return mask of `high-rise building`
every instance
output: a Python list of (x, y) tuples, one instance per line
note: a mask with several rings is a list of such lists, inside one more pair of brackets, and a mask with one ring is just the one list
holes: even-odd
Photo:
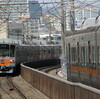
[(29, 9), (30, 18), (40, 18), (42, 15), (42, 8), (38, 2), (39, 1), (28, 1)]
[(35, 34), (36, 35), (38, 35), (39, 26), (40, 22), (39, 24), (40, 18), (42, 15), (42, 8), (38, 2), (38, 1), (29, 0), (28, 3), (29, 8), (28, 6), (29, 10), (28, 8), (29, 17), (27, 21), (28, 21), (28, 27), (30, 31), (28, 31), (31, 36)]

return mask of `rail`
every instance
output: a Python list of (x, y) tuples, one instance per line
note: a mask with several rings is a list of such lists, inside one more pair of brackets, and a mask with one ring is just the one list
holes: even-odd
[[(2, 82), (4, 80), (1, 80), (0, 83), (0, 87), (2, 91), (6, 94), (12, 99), (14, 99), (9, 93), (7, 90), (6, 91), (4, 87), (3, 89)], [(0, 99), (2, 99), (1, 95), (0, 94)], [(11, 87), (11, 86), (10, 85), (10, 87)]]
[(18, 86), (15, 84), (14, 83), (9, 75), (7, 78), (7, 80), (11, 87), (11, 90), (16, 89), (16, 90), (23, 99), (28, 99)]

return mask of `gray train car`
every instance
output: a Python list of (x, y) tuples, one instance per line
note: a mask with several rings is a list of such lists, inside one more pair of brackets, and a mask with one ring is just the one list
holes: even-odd
[(66, 45), (65, 49), (66, 47), (67, 63), (67, 72), (68, 80), (75, 82), (78, 82), (83, 83), (88, 85), (93, 86), (97, 88), (100, 88), (100, 26), (96, 26), (94, 27), (90, 27), (86, 29), (82, 30), (75, 31), (72, 33), (67, 34), (65, 39)]

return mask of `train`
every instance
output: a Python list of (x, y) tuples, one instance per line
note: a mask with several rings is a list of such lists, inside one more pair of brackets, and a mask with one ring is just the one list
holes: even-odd
[(17, 69), (18, 68), (19, 68), (20, 63), (25, 62), (34, 61), (36, 60), (51, 59), (59, 57), (61, 52), (61, 49), (59, 45), (31, 45), (23, 44), (18, 40), (6, 39), (2, 39), (4, 40), (0, 40), (0, 73), (16, 73)]
[(86, 28), (88, 29), (81, 30), (77, 30), (71, 33), (66, 34), (65, 41), (66, 56), (67, 62), (67, 79), (70, 81), (74, 82), (78, 82), (91, 86), (95, 87), (100, 89), (100, 26), (94, 26), (90, 27)]

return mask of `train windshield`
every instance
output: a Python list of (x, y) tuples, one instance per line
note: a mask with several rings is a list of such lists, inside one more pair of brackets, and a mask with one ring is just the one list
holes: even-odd
[(15, 45), (10, 45), (10, 57), (14, 57)]
[(13, 45), (4, 44), (0, 44), (0, 57), (14, 57), (14, 52), (15, 46)]

